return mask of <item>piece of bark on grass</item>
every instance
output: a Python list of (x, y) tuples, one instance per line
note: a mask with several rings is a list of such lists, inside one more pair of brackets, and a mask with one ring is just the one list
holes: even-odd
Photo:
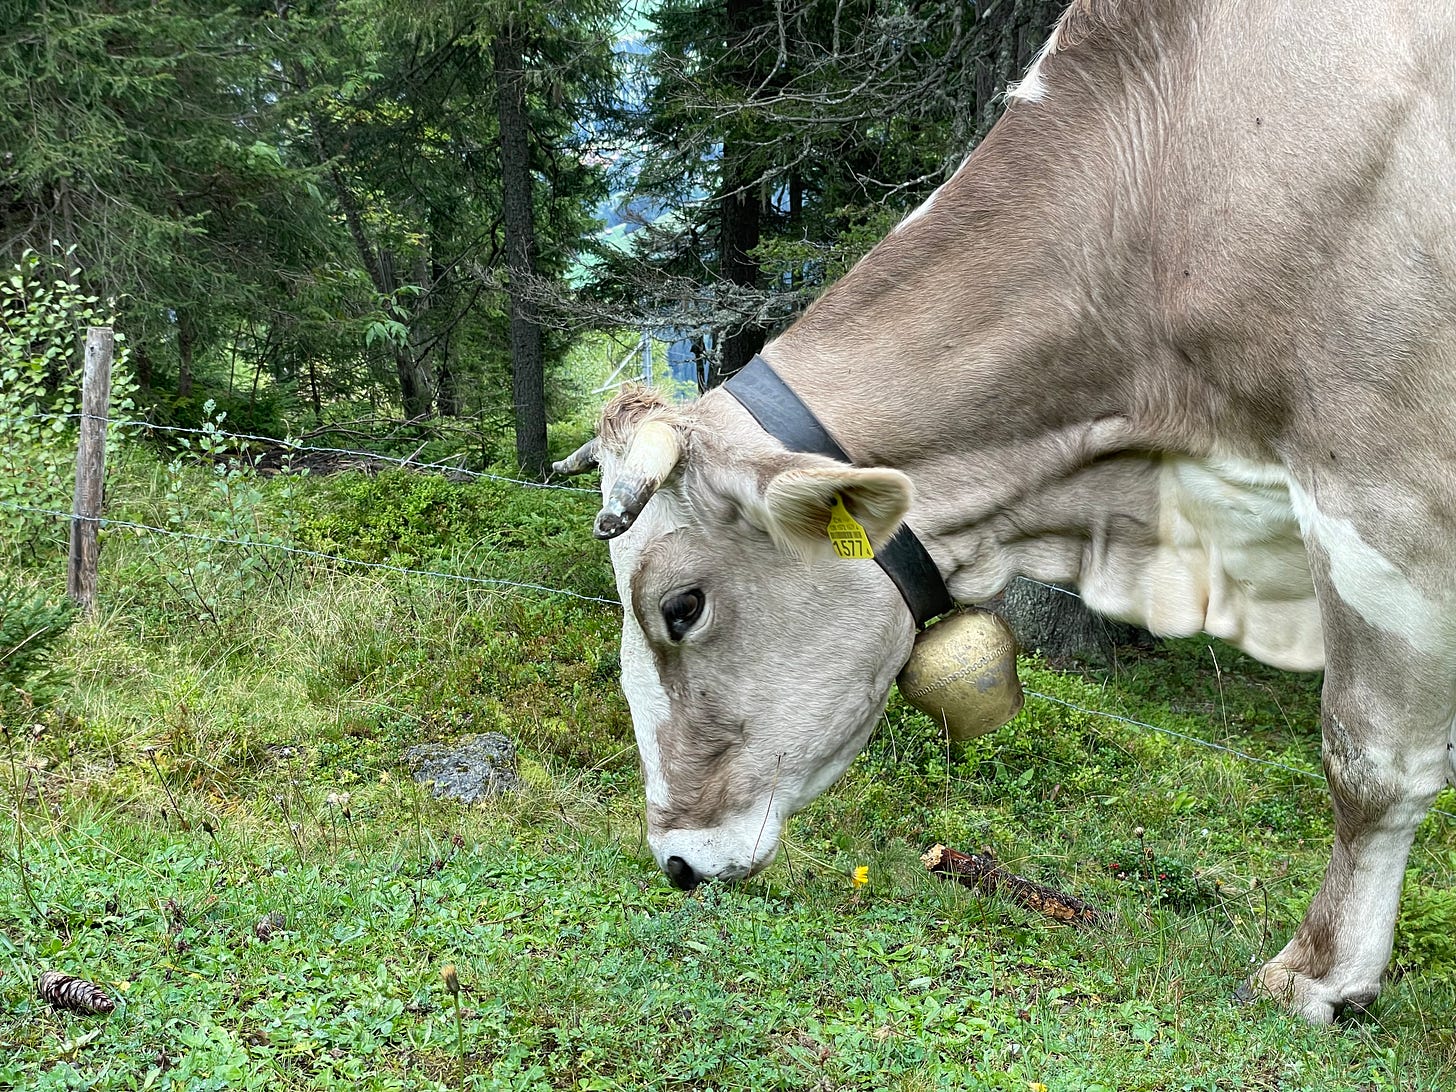
[(938, 844), (931, 847), (920, 859), (926, 868), (933, 873), (948, 877), (987, 894), (999, 894), (1026, 908), (1060, 922), (1076, 925), (1099, 924), (1099, 915), (1092, 907), (1078, 898), (1010, 872), (988, 856), (969, 854)]
[(88, 1015), (108, 1015), (115, 1009), (115, 1001), (97, 985), (86, 980), (52, 970), (42, 972), (37, 982), (37, 991), (40, 997), (57, 1009), (65, 1009)]

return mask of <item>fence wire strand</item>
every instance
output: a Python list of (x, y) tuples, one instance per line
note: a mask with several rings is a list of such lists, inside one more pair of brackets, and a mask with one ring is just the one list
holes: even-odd
[(1084, 598), (1075, 590), (1027, 577), (1019, 576), (1014, 579), (1020, 583), (1033, 585), (1080, 601)]
[(444, 461), (421, 463), (409, 457), (402, 458), (356, 449), (311, 445), (288, 439), (216, 429), (203, 429), (154, 423), (143, 419), (117, 419), (79, 413), (36, 413), (14, 416), (11, 420), (99, 420), (112, 427), (212, 437), (218, 439), (262, 443), (293, 452), (323, 453), (375, 460), (418, 470), (439, 470), (474, 479), (483, 479), (530, 488), (595, 495), (597, 490), (551, 482), (542, 482), (482, 471), (469, 470)]
[[(173, 530), (142, 523), (99, 516), (93, 521), (104, 526), (127, 528), (189, 540), (229, 546), (263, 548), (287, 554), (334, 562), (370, 570), (379, 570), (411, 575), (427, 576), (475, 584), (506, 587), (554, 594), (591, 602), (620, 606), (618, 600), (527, 582), (514, 581), (504, 578), (479, 577), (365, 561), (283, 544), (249, 539), (229, 539)], [(0, 500), (0, 507), (14, 511), (44, 515), (67, 520), (90, 518), (58, 510), (21, 505)]]
[(1027, 689), (1025, 693), (1029, 696), (1079, 712), (1143, 729), (1184, 741), (1211, 750), (1227, 754), (1257, 765), (1275, 768), (1323, 783), (1325, 779), (1321, 773), (1297, 767), (1274, 760), (1260, 758), (1243, 751), (1176, 730), (1105, 711), (1093, 709), (1050, 695)]
[[(1290, 765), (1276, 760), (1260, 758), (1241, 750), (1162, 726), (1109, 712), (1090, 708), (1050, 695), (1026, 689), (1026, 695), (1088, 715), (1101, 718), (1177, 739), (1213, 751), (1226, 754), (1252, 764), (1282, 770), (1317, 782), (1328, 789), (1328, 782), (1322, 773)], [(1456, 820), (1456, 813), (1431, 806), (1429, 813), (1450, 820)]]

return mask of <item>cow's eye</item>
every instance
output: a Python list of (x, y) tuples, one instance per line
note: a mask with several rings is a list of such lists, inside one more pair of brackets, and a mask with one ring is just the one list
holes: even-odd
[(662, 614), (670, 636), (674, 640), (681, 640), (701, 615), (706, 600), (701, 589), (694, 588), (671, 595), (662, 604)]

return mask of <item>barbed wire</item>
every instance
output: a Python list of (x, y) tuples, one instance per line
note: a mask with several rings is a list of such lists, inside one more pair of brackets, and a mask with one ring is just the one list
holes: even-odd
[(500, 578), (480, 577), (360, 560), (284, 544), (252, 539), (231, 539), (180, 531), (137, 522), (106, 517), (88, 517), (65, 511), (22, 505), (7, 501), (0, 501), (0, 508), (70, 520), (88, 520), (104, 526), (127, 528), (195, 541), (238, 547), (255, 547), (320, 560), (331, 561), (365, 569), (434, 577), (481, 585), (498, 586), (548, 593), (620, 607), (618, 600), (543, 585)]
[[(322, 561), (335, 562), (357, 568), (452, 580), (459, 582), (559, 595), (584, 601), (619, 607), (621, 601), (535, 583), (500, 578), (482, 577), (367, 561), (264, 540), (222, 538), (107, 517), (94, 517), (98, 524), (225, 546), (261, 548)], [(1259, 766), (1276, 769), (1326, 784), (1322, 773), (1266, 758), (1166, 727), (1103, 710), (1094, 709), (1057, 697), (1028, 689), (1026, 695), (1077, 712), (1173, 738)], [(76, 513), (0, 501), (0, 508), (67, 520), (92, 519)], [(112, 424), (137, 424), (199, 434), (222, 435), (280, 443), (272, 438), (152, 425), (146, 422), (117, 422)], [(478, 474), (483, 477), (539, 488), (552, 488), (587, 493), (596, 491), (527, 481), (498, 475)], [(1076, 591), (1027, 577), (1015, 579), (1076, 598), (1082, 598)], [(298, 450), (322, 451), (385, 458), (368, 453), (296, 444)], [(1434, 807), (1430, 812), (1455, 820), (1456, 814)], [(82, 414), (29, 416), (81, 418)], [(427, 470), (432, 464), (409, 464)]]
[(529, 488), (595, 495), (597, 490), (551, 482), (541, 482), (488, 472), (469, 470), (444, 461), (418, 462), (411, 457), (389, 456), (363, 450), (304, 444), (298, 441), (257, 434), (159, 424), (142, 419), (121, 419), (77, 413), (37, 413), (11, 416), (9, 420), (97, 420), (114, 427), (143, 429), (171, 433), (214, 437), (219, 439), (258, 442), (299, 452), (325, 453), (375, 460), (420, 470), (439, 470), (473, 479), (484, 479)]
[(1079, 592), (1059, 585), (1049, 583), (1029, 577), (1017, 576), (1015, 580), (1020, 583), (1030, 584), (1079, 600), (1083, 599)]

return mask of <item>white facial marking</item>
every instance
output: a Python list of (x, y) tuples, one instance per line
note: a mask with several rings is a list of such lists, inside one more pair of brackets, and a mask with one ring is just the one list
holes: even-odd
[[(610, 549), (619, 597), (623, 605), (623, 627), (620, 651), (622, 688), (628, 702), (643, 770), (646, 801), (651, 807), (665, 808), (668, 803), (668, 789), (659, 746), (659, 732), (670, 721), (670, 700), (661, 683), (653, 656), (633, 610), (631, 581), (643, 546), (654, 537), (671, 529), (664, 504), (654, 498), (641, 513), (631, 530), (611, 541)], [(602, 477), (604, 495), (608, 493), (614, 476), (605, 467)]]
[(745, 878), (768, 863), (776, 854), (784, 818), (771, 803), (761, 810), (745, 812), (730, 818), (716, 827), (704, 829), (675, 829), (649, 838), (650, 845), (661, 868), (670, 857), (677, 856), (686, 861), (701, 875), (731, 880)]
[[(621, 677), (623, 690), (628, 700), (644, 776), (646, 801), (652, 807), (667, 808), (668, 792), (658, 741), (658, 733), (670, 718), (670, 701), (660, 682), (655, 664), (643, 634), (628, 606), (624, 610), (623, 633), (621, 647)], [(623, 591), (623, 602), (628, 603), (629, 589)]]
[(1424, 596), (1392, 562), (1367, 543), (1348, 519), (1328, 516), (1320, 511), (1311, 497), (1291, 482), (1290, 495), (1304, 535), (1317, 541), (1327, 554), (1330, 578), (1342, 601), (1372, 626), (1403, 638), (1419, 651), (1443, 657), (1456, 655), (1456, 636), (1447, 612)]
[[(657, 491), (629, 530), (610, 541), (612, 562), (624, 610), (621, 646), (622, 685), (631, 709), (647, 797), (647, 841), (660, 867), (679, 857), (699, 876), (738, 879), (754, 874), (775, 858), (785, 820), (816, 797), (844, 772), (872, 731), (894, 679), (913, 643), (913, 623), (890, 579), (874, 564), (842, 561), (818, 539), (782, 573), (782, 558), (727, 540), (709, 549), (697, 531), (701, 513), (670, 483)], [(682, 719), (693, 711), (668, 692), (658, 663), (656, 602), (634, 601), (634, 579), (641, 593), (656, 595), (669, 583), (652, 565), (680, 574), (724, 556), (745, 569), (743, 578), (728, 587), (731, 594), (752, 596), (743, 613), (754, 621), (727, 632), (747, 642), (766, 670), (757, 689), (731, 670), (713, 687), (713, 662), (692, 657), (678, 663), (682, 670), (705, 673), (694, 685), (723, 690), (719, 705), (741, 720), (742, 734), (712, 771), (686, 767), (678, 760), (672, 733), (694, 729)], [(620, 465), (608, 454), (601, 462), (604, 492)], [(857, 637), (852, 650), (840, 649), (841, 633)], [(721, 785), (694, 780), (708, 776), (724, 779)], [(786, 670), (797, 656), (806, 670)], [(821, 627), (796, 624), (808, 617)]]
[(1046, 57), (1056, 50), (1060, 24), (1058, 24), (1028, 69), (1022, 80), (1009, 86), (1005, 96), (1010, 100), (1031, 103), (1043, 101), (1048, 93), (1048, 88), (1041, 71), (1042, 64)]

